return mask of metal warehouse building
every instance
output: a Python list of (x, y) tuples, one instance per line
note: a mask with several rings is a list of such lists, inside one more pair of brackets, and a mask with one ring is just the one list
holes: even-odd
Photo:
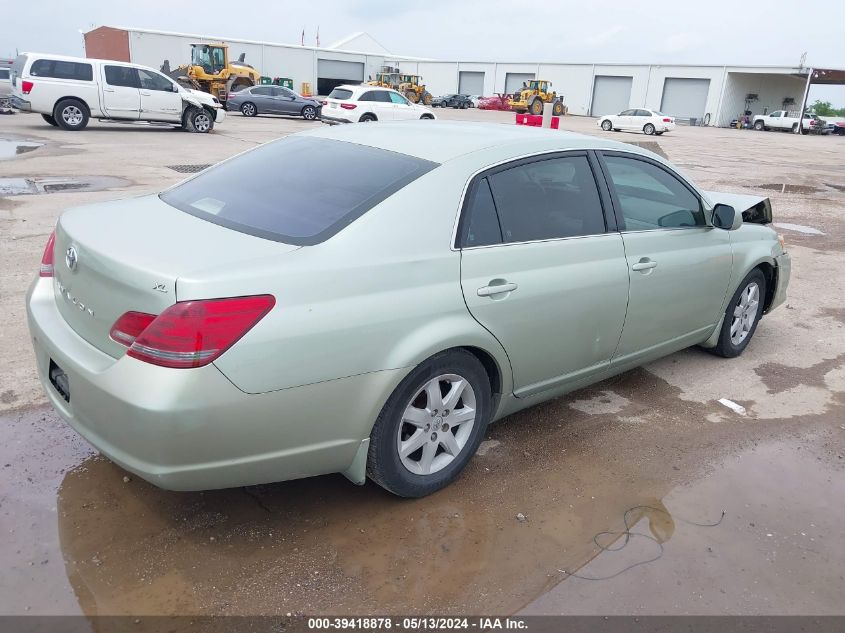
[(783, 109), (799, 109), (807, 89), (809, 69), (783, 66), (732, 66), (476, 62), (468, 61), (439, 61), (392, 54), (367, 33), (356, 33), (328, 47), (315, 47), (129, 28), (101, 26), (84, 34), (86, 54), (91, 57), (129, 61), (157, 68), (167, 59), (172, 68), (188, 61), (191, 43), (227, 42), (233, 59), (245, 52), (247, 61), (266, 76), (292, 78), (297, 89), (307, 82), (323, 96), (339, 83), (360, 82), (374, 74), (385, 63), (397, 63), (403, 73), (422, 75), (429, 91), (436, 95), (456, 92), (485, 95), (516, 91), (527, 79), (549, 79), (558, 93), (563, 95), (571, 114), (596, 116), (635, 107), (656, 109), (682, 119), (694, 119), (710, 125), (724, 126), (747, 110), (757, 113)]

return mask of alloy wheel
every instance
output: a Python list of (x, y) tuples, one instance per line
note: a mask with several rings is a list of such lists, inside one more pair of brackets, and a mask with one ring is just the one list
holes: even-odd
[(204, 113), (200, 113), (193, 118), (193, 124), (196, 130), (203, 133), (208, 132), (211, 126), (211, 121), (209, 116)]
[(75, 127), (81, 124), (83, 118), (83, 114), (80, 108), (75, 105), (67, 105), (62, 111), (61, 115), (64, 121), (69, 125)]
[(398, 431), (396, 445), (402, 465), (410, 472), (419, 475), (429, 475), (445, 468), (459, 455), (469, 441), (476, 418), (476, 396), (469, 382), (458, 374), (445, 374), (433, 378), (420, 388), (405, 408)]
[(760, 297), (760, 290), (757, 282), (750, 282), (742, 292), (733, 313), (733, 317), (730, 330), (730, 334), (731, 342), (735, 345), (740, 345), (748, 336), (756, 320)]

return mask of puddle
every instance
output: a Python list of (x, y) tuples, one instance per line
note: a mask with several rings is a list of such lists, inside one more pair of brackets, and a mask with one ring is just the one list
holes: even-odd
[[(708, 590), (719, 598), (749, 599), (735, 585), (765, 579), (755, 590), (768, 592), (752, 604), (765, 609), (767, 598), (814, 599), (813, 608), (839, 604), (844, 549), (838, 536), (845, 518), (843, 471), (830, 465), (817, 441), (792, 438), (764, 451), (760, 445), (711, 477), (696, 475), (717, 458), (716, 447), (734, 447), (773, 433), (748, 424), (692, 425), (678, 421), (700, 419), (713, 408), (678, 400), (676, 389), (640, 369), (604, 385), (524, 411), (491, 428), (482, 449), (456, 483), (425, 499), (397, 499), (371, 483), (357, 488), (338, 475), (247, 488), (187, 493), (165, 492), (127, 473), (99, 455), (47, 407), (0, 415), (0, 535), (0, 559), (5, 564), (0, 584), (0, 614), (84, 614), (207, 615), (415, 613), (513, 613), (551, 591), (550, 609), (572, 607), (572, 591), (587, 592), (582, 604), (616, 604), (603, 581), (568, 579), (558, 569), (588, 577), (605, 577), (664, 552), (658, 560), (629, 569), (610, 582), (633, 593), (629, 601), (647, 608)], [(631, 529), (653, 537), (637, 537), (621, 551), (601, 553), (593, 539), (597, 534), (604, 549), (615, 549), (625, 540), (605, 533), (623, 530), (626, 518)], [(638, 425), (618, 423), (618, 409), (648, 421)], [(723, 508), (728, 511), (723, 525), (706, 529), (686, 522), (715, 523)], [(706, 487), (693, 495), (680, 483), (691, 480)], [(815, 550), (804, 559), (795, 557), (795, 544)], [(650, 584), (637, 580), (644, 569), (655, 578)], [(796, 578), (806, 591), (794, 592)], [(678, 569), (661, 576), (668, 564)]]
[(807, 194), (819, 192), (823, 190), (821, 188), (804, 185), (800, 185), (783, 183), (768, 183), (751, 186), (754, 188), (775, 191), (781, 193)]
[(825, 233), (815, 228), (803, 225), (788, 223), (779, 223), (777, 222), (773, 224), (776, 228), (783, 229), (809, 235), (825, 235)]
[(8, 196), (46, 194), (72, 191), (83, 191), (87, 192), (126, 186), (130, 184), (129, 181), (120, 178), (101, 176), (94, 176), (90, 177), (72, 177), (0, 178), (0, 197)]
[(19, 155), (34, 151), (44, 144), (32, 141), (12, 140), (0, 138), (0, 160), (4, 160), (13, 158)]

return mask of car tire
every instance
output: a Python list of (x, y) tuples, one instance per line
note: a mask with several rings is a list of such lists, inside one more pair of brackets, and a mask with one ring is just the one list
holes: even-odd
[[(367, 474), (370, 479), (392, 493), (404, 497), (422, 497), (441, 489), (456, 479), (473, 455), (485, 434), (487, 425), (492, 415), (492, 398), (489, 378), (481, 362), (466, 350), (454, 349), (433, 356), (415, 368), (396, 388), (382, 409), (371, 432), (368, 457)], [(401, 452), (403, 442), (408, 443), (405, 454)]]
[(612, 123), (610, 120), (606, 119), (601, 123), (601, 128), (605, 131), (610, 131), (614, 128), (612, 128)]
[(760, 120), (755, 122), (753, 126), (755, 130), (759, 131), (763, 131), (764, 129), (764, 124), (762, 120)]
[(426, 113), (419, 118), (422, 120), (433, 120), (434, 118), (432, 114)]
[(186, 112), (184, 116), (185, 122), (185, 129), (190, 132), (195, 133), (207, 133), (213, 130), (214, 124), (214, 116), (203, 108), (191, 107)]
[(766, 277), (759, 268), (754, 268), (739, 285), (727, 307), (717, 345), (709, 350), (713, 354), (727, 358), (732, 358), (741, 355), (749, 343), (755, 332), (763, 311), (767, 288)]
[(377, 119), (374, 114), (369, 113), (365, 113), (360, 117), (359, 122), (365, 123), (368, 122), (373, 122), (377, 121)]
[(659, 136), (665, 133), (663, 132), (665, 131), (659, 131), (654, 133), (658, 136)]
[(302, 117), (306, 120), (311, 121), (318, 119), (318, 115), (316, 107), (311, 105), (306, 105), (301, 112)]
[(251, 102), (245, 102), (241, 105), (240, 110), (243, 116), (249, 117), (253, 117), (257, 116), (258, 112), (257, 108), (255, 104)]
[(650, 123), (646, 123), (648, 124), (644, 125), (643, 130), (644, 134), (649, 135), (653, 135), (655, 132), (655, 126)]
[(46, 114), (41, 114), (42, 117), (45, 122), (54, 127), (58, 127), (58, 124), (54, 116)]
[(59, 128), (70, 131), (76, 131), (84, 129), (87, 125), (90, 117), (87, 106), (81, 101), (77, 99), (69, 98), (58, 102), (54, 109), (53, 116)]

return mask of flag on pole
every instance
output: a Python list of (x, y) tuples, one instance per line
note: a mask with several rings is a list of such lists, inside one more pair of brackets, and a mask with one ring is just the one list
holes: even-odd
[(316, 46), (318, 47), (320, 46), (319, 27), (318, 25), (316, 35)]
[(304, 26), (302, 31), (301, 38), (301, 45), (304, 46), (305, 42), (305, 29)]

